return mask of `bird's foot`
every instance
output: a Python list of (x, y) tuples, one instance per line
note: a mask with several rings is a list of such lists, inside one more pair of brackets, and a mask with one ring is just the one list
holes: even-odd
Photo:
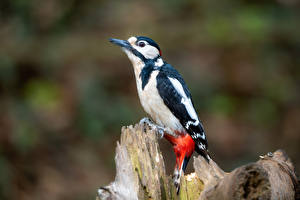
[(177, 170), (175, 170), (172, 179), (173, 177), (173, 182), (176, 189), (177, 196), (179, 194), (180, 188), (181, 173)]
[(167, 130), (167, 129), (156, 124), (148, 118), (146, 117), (144, 118), (142, 118), (139, 123), (139, 124), (143, 125), (141, 124), (145, 124), (148, 125), (151, 129), (156, 131), (157, 134), (160, 139), (163, 138), (164, 134), (164, 132), (168, 132), (170, 130)]
[(147, 117), (143, 117), (145, 118), (142, 118), (139, 122), (140, 125), (147, 124), (147, 125), (152, 124), (153, 124), (152, 120)]

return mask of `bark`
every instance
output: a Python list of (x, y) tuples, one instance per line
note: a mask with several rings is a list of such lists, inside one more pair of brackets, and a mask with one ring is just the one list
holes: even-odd
[(117, 143), (115, 162), (116, 162), (116, 174), (115, 181), (108, 186), (102, 187), (98, 190), (97, 200), (109, 199), (169, 199), (193, 199), (211, 200), (222, 199), (226, 200), (239, 199), (288, 199), (300, 199), (299, 181), (296, 176), (293, 165), (287, 155), (281, 150), (261, 156), (257, 162), (248, 164), (240, 167), (227, 174), (212, 160), (208, 163), (200, 156), (194, 159), (194, 164), (195, 172), (182, 177), (180, 194), (176, 196), (176, 191), (172, 181), (172, 177), (166, 173), (163, 157), (159, 148), (157, 135), (154, 131), (143, 125), (137, 125), (122, 128), (120, 143)]

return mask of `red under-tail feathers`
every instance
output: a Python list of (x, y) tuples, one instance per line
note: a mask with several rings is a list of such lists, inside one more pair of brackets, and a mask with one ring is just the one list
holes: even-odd
[(183, 162), (185, 157), (189, 157), (193, 154), (195, 147), (195, 143), (191, 137), (188, 133), (177, 132), (175, 133), (179, 136), (177, 137), (176, 137), (166, 134), (164, 136), (173, 146), (174, 152), (176, 156), (176, 167), (181, 167), (182, 163)]
[(182, 132), (175, 132), (178, 136), (179, 137), (175, 137), (164, 133), (164, 137), (173, 145), (173, 149), (175, 153), (176, 159), (176, 163), (173, 177), (174, 183), (175, 186), (177, 190), (177, 194), (179, 194), (180, 186), (180, 179), (182, 172), (184, 172), (186, 168), (190, 158), (194, 151), (195, 147), (195, 143), (194, 141), (188, 133)]

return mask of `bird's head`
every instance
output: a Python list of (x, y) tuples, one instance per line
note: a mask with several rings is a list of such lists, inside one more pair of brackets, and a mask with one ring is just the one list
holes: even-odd
[(139, 61), (146, 62), (146, 60), (155, 60), (161, 57), (161, 53), (160, 49), (156, 42), (151, 39), (147, 37), (142, 36), (138, 36), (136, 37), (131, 37), (127, 40), (114, 39), (112, 38), (111, 37), (110, 42), (122, 47), (122, 48), (128, 56), (130, 60), (134, 63)]

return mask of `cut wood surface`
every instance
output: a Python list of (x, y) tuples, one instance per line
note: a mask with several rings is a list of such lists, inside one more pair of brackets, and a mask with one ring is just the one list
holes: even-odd
[(97, 195), (97, 199), (126, 199), (130, 200), (139, 199), (171, 199), (193, 199), (211, 200), (222, 199), (226, 200), (239, 199), (258, 199), (262, 200), (267, 199), (280, 199), (285, 200), (300, 199), (299, 182), (295, 174), (294, 167), (287, 155), (281, 150), (261, 156), (257, 162), (244, 165), (236, 169), (229, 173), (225, 173), (212, 159), (208, 164), (203, 157), (199, 156), (194, 159), (194, 166), (195, 172), (184, 176), (181, 180), (181, 185), (180, 194), (176, 196), (176, 191), (172, 181), (171, 175), (166, 174), (164, 162), (157, 140), (157, 134), (144, 125), (122, 127), (121, 140), (117, 143), (115, 160), (116, 164), (116, 176), (114, 182), (107, 186), (99, 188)]

